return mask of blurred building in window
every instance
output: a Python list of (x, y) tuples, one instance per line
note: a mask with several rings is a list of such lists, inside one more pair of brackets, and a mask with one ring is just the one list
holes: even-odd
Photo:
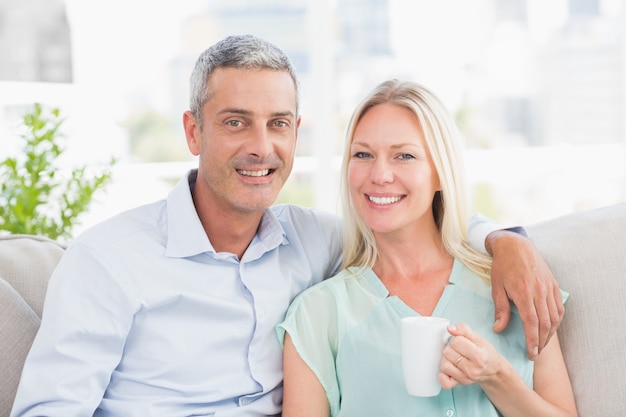
[(568, 18), (566, 22), (552, 37), (542, 52), (540, 65), (541, 69), (541, 90), (538, 98), (541, 104), (542, 130), (542, 144), (556, 144), (560, 143), (583, 144), (624, 143), (626, 136), (624, 120), (626, 113), (624, 90), (626, 79), (626, 64), (623, 56), (625, 23), (622, 16), (607, 16), (600, 13), (598, 0), (570, 0)]
[[(119, 0), (93, 3), (83, 0), (0, 0), (0, 125), (0, 136), (5, 136), (25, 104), (35, 97), (55, 98), (71, 107), (73, 119), (85, 125), (70, 148), (76, 155), (116, 153), (145, 148), (156, 154), (151, 161), (161, 163), (174, 154), (166, 145), (173, 142), (187, 153), (180, 120), (188, 105), (189, 74), (200, 51), (229, 34), (253, 33), (276, 43), (290, 55), (301, 79), (301, 124), (294, 171), (279, 202), (288, 201), (334, 210), (338, 192), (338, 165), (349, 117), (362, 96), (378, 82), (391, 77), (413, 79), (432, 89), (454, 113), (468, 145), (468, 178), (479, 203), (478, 209), (498, 220), (521, 222), (619, 201), (626, 197), (626, 8), (624, 0), (438, 0), (434, 1), (372, 0), (187, 0), (164, 4), (143, 0)], [(179, 167), (141, 167), (143, 190), (156, 172), (167, 171), (168, 182), (178, 175)], [(134, 132), (146, 126), (140, 145), (133, 148)], [(150, 160), (132, 155), (131, 163)], [(134, 188), (128, 195), (139, 198)]]
[[(626, 81), (626, 67), (623, 56), (624, 42), (624, 12), (612, 12), (598, 0), (570, 0), (566, 2), (553, 2), (554, 9), (551, 13), (551, 28), (544, 37), (537, 36), (537, 27), (547, 16), (539, 9), (546, 4), (525, 0), (495, 0), (492, 40), (485, 51), (486, 55), (498, 57), (498, 62), (478, 59), (472, 63), (476, 70), (470, 80), (478, 85), (471, 94), (473, 103), (483, 103), (482, 116), (490, 127), (488, 146), (579, 144), (624, 143), (626, 135), (623, 119), (626, 112), (623, 86)], [(490, 93), (485, 93), (485, 84), (478, 79), (490, 79), (489, 87)], [(486, 143), (473, 137), (470, 132), (470, 141), (473, 145)]]
[(64, 0), (0, 0), (0, 80), (7, 81), (46, 82), (66, 83), (72, 81), (72, 72), (70, 31), (65, 11)]
[(392, 54), (390, 31), (389, 0), (338, 0), (336, 5), (338, 25), (338, 35), (339, 53), (355, 57), (363, 57), (388, 56)]

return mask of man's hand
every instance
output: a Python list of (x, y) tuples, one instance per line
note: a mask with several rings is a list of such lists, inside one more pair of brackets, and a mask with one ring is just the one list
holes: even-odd
[(529, 238), (511, 231), (501, 230), (490, 233), (487, 237), (485, 244), (487, 250), (493, 257), (493, 264), (491, 273), (492, 283), (492, 293), (495, 305), (495, 320), (493, 328), (495, 332), (500, 332), (508, 326), (511, 311), (510, 300), (516, 305), (523, 323), (529, 360), (534, 360), (556, 331), (563, 317), (564, 309), (559, 286), (549, 268)]

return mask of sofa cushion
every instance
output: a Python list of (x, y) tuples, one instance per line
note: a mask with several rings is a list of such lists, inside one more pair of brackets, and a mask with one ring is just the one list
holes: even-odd
[(0, 417), (8, 417), (18, 385), (24, 361), (27, 355), (40, 323), (40, 319), (15, 289), (0, 277), (0, 303), (2, 307), (0, 315), (0, 362), (2, 366), (2, 381), (0, 385)]
[(42, 309), (49, 276), (57, 264), (64, 251), (64, 246), (45, 237), (30, 235), (1, 235), (0, 240), (0, 276), (10, 284), (24, 299), (37, 315), (41, 317)]
[(624, 330), (626, 282), (626, 203), (613, 206), (572, 214), (528, 227), (529, 234), (549, 265), (562, 288), (571, 294), (566, 304), (565, 316), (559, 331), (559, 336), (581, 417), (618, 415), (625, 410), (623, 391), (626, 384), (626, 357), (625, 353), (626, 337)]

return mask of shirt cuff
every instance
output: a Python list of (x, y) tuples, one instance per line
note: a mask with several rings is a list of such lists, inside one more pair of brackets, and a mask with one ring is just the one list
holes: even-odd
[(507, 226), (497, 223), (483, 215), (479, 214), (470, 217), (468, 231), (468, 242), (471, 247), (484, 253), (485, 254), (489, 255), (486, 249), (485, 244), (486, 237), (492, 232), (499, 230), (508, 230), (525, 236), (529, 236), (525, 228), (520, 226)]

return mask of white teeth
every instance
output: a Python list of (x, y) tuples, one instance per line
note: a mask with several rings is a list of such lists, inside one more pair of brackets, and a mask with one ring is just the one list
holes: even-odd
[(376, 197), (368, 196), (369, 200), (375, 204), (380, 205), (385, 205), (392, 204), (400, 200), (401, 198), (400, 196), (392, 197)]
[(246, 176), (257, 177), (265, 176), (269, 174), (270, 170), (268, 169), (264, 169), (266, 170), (255, 171), (241, 170), (237, 170), (239, 174)]

